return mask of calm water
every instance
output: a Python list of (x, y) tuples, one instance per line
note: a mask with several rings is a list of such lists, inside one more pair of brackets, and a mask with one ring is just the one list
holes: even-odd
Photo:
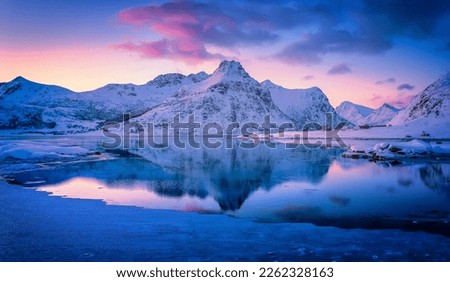
[(317, 226), (327, 226), (351, 229), (393, 229), (409, 231), (419, 231), (450, 237), (450, 163), (431, 161), (379, 164), (361, 160), (350, 160), (341, 158), (342, 149), (286, 149), (282, 146), (272, 149), (261, 146), (256, 149), (178, 149), (174, 148), (160, 149), (133, 149), (126, 152), (114, 152), (118, 157), (112, 160), (63, 164), (47, 170), (37, 170), (9, 175), (10, 182), (50, 193), (50, 195), (69, 198), (102, 200), (110, 205), (132, 206), (151, 209), (220, 214), (249, 219), (261, 223), (287, 222), (311, 223)]

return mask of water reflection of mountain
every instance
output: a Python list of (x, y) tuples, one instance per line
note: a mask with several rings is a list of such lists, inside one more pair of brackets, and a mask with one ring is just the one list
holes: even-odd
[(261, 189), (269, 190), (274, 186), (286, 180), (303, 181), (314, 183), (320, 182), (326, 174), (334, 157), (339, 154), (339, 150), (325, 150), (321, 149), (313, 150), (276, 148), (272, 149), (264, 146), (249, 150), (237, 147), (230, 149), (221, 148), (215, 149), (182, 149), (170, 148), (163, 150), (146, 149), (138, 150), (131, 150), (131, 152), (142, 157), (167, 171), (183, 175), (186, 186), (200, 188), (201, 192), (207, 190), (208, 194), (213, 196), (223, 210), (238, 210), (252, 192)]
[(30, 181), (34, 187), (40, 182), (44, 185), (57, 184), (76, 177), (88, 177), (98, 179), (111, 187), (129, 185), (138, 183), (163, 196), (178, 197), (189, 195), (201, 198), (212, 196), (219, 204), (222, 210), (237, 210), (252, 193), (259, 189), (269, 190), (276, 185), (286, 180), (319, 183), (326, 174), (332, 161), (339, 151), (331, 149), (319, 149), (313, 150), (277, 148), (273, 149), (261, 146), (252, 150), (240, 148), (226, 149), (222, 148), (214, 149), (180, 149), (174, 148), (129, 150), (135, 155), (108, 161), (82, 163), (63, 165), (51, 170), (33, 171), (15, 174), (13, 182), (26, 186)]
[(448, 197), (450, 197), (450, 164), (438, 164), (434, 163), (425, 166), (419, 169), (420, 177), (426, 186), (431, 189), (442, 193)]
[[(178, 149), (174, 148), (130, 150), (129, 154), (113, 160), (60, 165), (52, 169), (40, 170), (18, 173), (10, 177), (12, 183), (29, 186), (53, 185), (81, 177), (98, 180), (92, 188), (105, 185), (109, 191), (96, 199), (110, 199), (108, 192), (123, 191), (128, 195), (136, 188), (150, 193), (154, 200), (163, 203), (157, 207), (166, 206), (165, 200), (179, 201), (190, 196), (213, 203), (213, 208), (205, 205), (187, 209), (209, 212), (232, 211), (235, 216), (252, 218), (263, 221), (298, 222), (345, 228), (389, 229), (396, 228), (413, 231), (422, 231), (450, 236), (450, 230), (447, 223), (449, 217), (448, 202), (449, 188), (450, 165), (445, 163), (407, 163), (392, 167), (385, 167), (364, 161), (352, 160), (341, 160), (338, 156), (341, 151), (333, 149), (323, 149), (309, 150), (259, 147), (251, 150), (236, 147), (232, 149)], [(89, 189), (84, 198), (92, 196)], [(136, 202), (124, 202), (130, 205)], [(136, 198), (138, 207), (140, 199)], [(162, 197), (154, 197), (155, 193)]]

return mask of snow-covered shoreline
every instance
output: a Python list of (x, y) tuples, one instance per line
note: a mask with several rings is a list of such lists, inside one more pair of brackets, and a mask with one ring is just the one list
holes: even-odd
[(443, 144), (442, 142), (427, 142), (422, 140), (415, 139), (405, 142), (384, 142), (375, 144), (373, 147), (365, 148), (359, 148), (352, 145), (349, 150), (342, 155), (345, 158), (352, 158), (359, 159), (357, 158), (369, 159), (377, 161), (390, 160), (415, 159), (436, 159), (438, 160), (443, 158), (450, 159), (450, 144), (448, 143)]
[[(423, 120), (423, 121), (408, 125), (383, 127), (373, 127), (366, 129), (360, 129), (346, 128), (333, 132), (329, 132), (321, 130), (299, 131), (286, 131), (282, 133), (278, 133), (274, 132), (271, 134), (272, 138), (281, 139), (286, 139), (298, 137), (305, 138), (331, 138), (334, 136), (344, 139), (387, 139), (402, 139), (409, 140), (413, 139), (434, 140), (439, 139), (446, 140), (450, 140), (450, 133), (447, 128), (450, 128), (450, 122), (444, 121), (429, 121)], [(0, 140), (4, 139), (27, 138), (58, 138), (97, 137), (95, 138), (107, 137), (102, 130), (96, 130), (80, 133), (55, 134), (51, 130), (38, 132), (22, 129), (15, 130), (0, 130)], [(111, 132), (123, 136), (123, 128), (120, 130), (111, 130)], [(135, 138), (141, 134), (132, 132), (128, 135)], [(202, 130), (193, 131), (196, 136), (201, 136)], [(147, 132), (144, 131), (142, 135), (147, 136)], [(156, 130), (154, 136), (159, 136)], [(423, 136), (424, 133), (430, 136)], [(186, 130), (181, 130), (182, 134)], [(259, 136), (264, 136), (264, 134), (259, 134)]]

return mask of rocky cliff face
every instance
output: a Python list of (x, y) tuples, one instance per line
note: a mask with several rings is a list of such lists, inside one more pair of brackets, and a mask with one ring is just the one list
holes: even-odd
[(399, 125), (406, 124), (428, 120), (432, 120), (442, 121), (450, 119), (450, 72), (429, 86), (413, 98), (407, 106), (401, 111), (398, 114), (391, 122), (394, 125)]

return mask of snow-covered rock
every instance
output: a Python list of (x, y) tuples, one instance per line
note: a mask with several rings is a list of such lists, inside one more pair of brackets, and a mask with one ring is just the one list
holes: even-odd
[(302, 127), (308, 124), (315, 123), (324, 126), (326, 125), (326, 113), (331, 113), (333, 118), (333, 126), (335, 126), (339, 123), (346, 120), (339, 116), (329, 102), (327, 97), (318, 87), (314, 87), (306, 89), (287, 89), (275, 84), (268, 80), (261, 83), (264, 89), (270, 91), (273, 101), (288, 117), (294, 121), (297, 129), (302, 129)]
[(390, 142), (392, 143), (383, 142), (375, 144), (372, 148), (360, 149), (351, 146), (348, 151), (341, 155), (346, 158), (362, 158), (376, 160), (386, 160), (410, 158), (421, 158), (444, 157), (450, 157), (450, 144), (446, 143), (444, 144), (432, 143), (422, 140), (414, 139), (407, 142)]

